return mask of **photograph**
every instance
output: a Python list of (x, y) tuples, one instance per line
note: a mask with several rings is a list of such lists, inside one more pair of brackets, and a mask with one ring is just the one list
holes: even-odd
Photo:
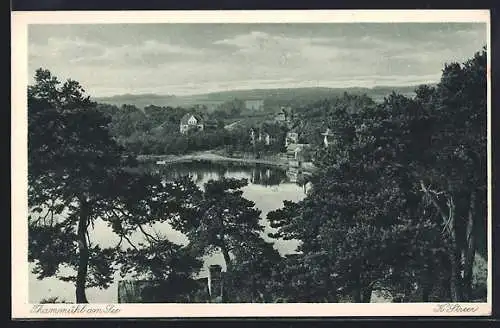
[(217, 304), (217, 316), (259, 315), (253, 312), (264, 309), (263, 315), (345, 315), (365, 309), (369, 315), (417, 315), (421, 305), (423, 315), (491, 315), (490, 39), (489, 11), (451, 11), (449, 16), (424, 11), (378, 12), (363, 11), (350, 16), (338, 12), (255, 12), (238, 15), (223, 11), (192, 14), (121, 12), (100, 13), (13, 12), (13, 50), (12, 105), (13, 176), (19, 177), (13, 185), (12, 239), (13, 249), (13, 305), (21, 316), (132, 316), (136, 306), (145, 317), (151, 308), (154, 316), (205, 316)]

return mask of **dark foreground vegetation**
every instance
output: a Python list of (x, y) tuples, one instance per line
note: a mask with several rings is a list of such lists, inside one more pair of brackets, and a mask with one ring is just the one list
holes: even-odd
[[(413, 98), (393, 93), (378, 104), (367, 97), (346, 95), (336, 100), (320, 101), (298, 110), (298, 129), (312, 140), (327, 126), (335, 132), (334, 142), (326, 149), (318, 145), (314, 163), (319, 169), (312, 178), (313, 189), (300, 203), (285, 202), (284, 207), (268, 214), (267, 218), (276, 230), (272, 237), (301, 240), (296, 254), (283, 257), (261, 235), (263, 228), (259, 223), (260, 211), (241, 195), (245, 180), (224, 179), (209, 182), (201, 190), (188, 177), (164, 183), (159, 176), (133, 169), (138, 164), (121, 142), (110, 131), (116, 128), (108, 115), (87, 97), (79, 84), (71, 80), (61, 84), (48, 70), (36, 71), (35, 84), (28, 87), (29, 133), (29, 257), (39, 278), (52, 276), (75, 283), (76, 303), (87, 303), (86, 287), (109, 287), (115, 270), (164, 283), (152, 292), (164, 296), (164, 301), (183, 300), (196, 286), (192, 275), (200, 269), (202, 255), (217, 251), (223, 254), (230, 283), (222, 302), (369, 302), (373, 291), (386, 292), (402, 301), (462, 301), (485, 300), (486, 294), (487, 214), (486, 53), (484, 49), (464, 64), (452, 63), (445, 66), (437, 86), (420, 86)], [(90, 231), (95, 220), (104, 220), (121, 240), (115, 247), (103, 248), (92, 241)], [(152, 235), (146, 227), (159, 222), (167, 222), (187, 235), (190, 241), (187, 246), (176, 245), (160, 235)], [(133, 242), (130, 237), (133, 232), (145, 235), (142, 243)], [(62, 267), (74, 268), (74, 275), (62, 275)], [(171, 124), (176, 124), (180, 111)]]

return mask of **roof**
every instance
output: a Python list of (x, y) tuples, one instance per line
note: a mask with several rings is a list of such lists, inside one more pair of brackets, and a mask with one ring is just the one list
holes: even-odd
[(183, 124), (187, 124), (190, 117), (193, 116), (194, 116), (197, 121), (199, 122), (203, 120), (199, 115), (192, 113), (187, 113), (181, 118), (180, 123)]
[(299, 150), (301, 149), (303, 145), (302, 144), (298, 144), (292, 143), (288, 145), (287, 150), (287, 151), (292, 152), (297, 151), (295, 150)]

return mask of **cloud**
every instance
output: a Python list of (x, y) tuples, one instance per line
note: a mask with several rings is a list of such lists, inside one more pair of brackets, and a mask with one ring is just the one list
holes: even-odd
[(156, 58), (160, 58), (161, 56), (176, 55), (180, 57), (195, 56), (202, 54), (200, 50), (194, 48), (159, 42), (155, 40), (147, 40), (137, 44), (130, 44), (106, 48), (104, 52), (101, 55), (89, 58), (83, 57), (78, 58), (78, 61), (109, 62), (132, 62), (136, 64), (140, 63), (147, 64), (154, 64), (149, 61), (149, 59)]
[(66, 61), (70, 64), (93, 65), (110, 65), (114, 66), (128, 64), (154, 66), (171, 56), (178, 58), (183, 58), (202, 55), (204, 51), (192, 47), (184, 46), (162, 42), (152, 39), (142, 41), (138, 43), (118, 45), (108, 45), (95, 42), (89, 42), (79, 38), (74, 39), (50, 37), (46, 44), (31, 44), (29, 49), (30, 55), (36, 58), (42, 58), (47, 59), (52, 58)]
[(270, 55), (275, 57), (278, 61), (285, 62), (293, 59), (298, 60), (306, 58), (310, 60), (328, 60), (333, 59), (337, 56), (346, 54), (347, 50), (332, 45), (332, 39), (326, 38), (310, 38), (279, 35), (275, 35), (259, 31), (253, 31), (249, 33), (237, 35), (231, 38), (215, 41), (214, 45), (226, 45), (233, 46), (236, 50), (234, 54), (246, 56), (264, 56), (266, 59)]
[(61, 59), (70, 61), (74, 58), (89, 56), (94, 56), (97, 54), (102, 54), (105, 48), (100, 44), (89, 42), (81, 38), (63, 38), (49, 37), (45, 44), (35, 43), (29, 43), (29, 57), (40, 58), (47, 60), (54, 59)]
[(51, 32), (33, 39), (29, 49), (29, 67), (32, 72), (39, 67), (49, 68), (62, 79), (69, 77), (80, 81), (93, 97), (123, 93), (148, 93), (189, 94), (232, 89), (253, 88), (272, 88), (300, 86), (370, 86), (376, 84), (416, 84), (428, 82), (430, 77), (437, 81), (445, 62), (462, 61), (470, 57), (485, 44), (486, 30), (479, 26), (462, 27), (425, 25), (385, 24), (360, 26), (352, 24), (341, 27), (331, 24), (317, 30), (313, 27), (276, 25), (269, 27), (259, 25), (222, 27), (192, 25), (172, 30), (170, 26), (160, 26), (148, 31), (139, 29), (134, 33), (117, 29), (112, 31), (106, 27), (99, 28), (103, 38), (73, 29), (73, 34)]

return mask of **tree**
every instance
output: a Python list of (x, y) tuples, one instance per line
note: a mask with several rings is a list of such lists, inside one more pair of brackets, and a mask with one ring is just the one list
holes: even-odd
[[(38, 259), (37, 273), (41, 277), (50, 276), (56, 273), (61, 262), (77, 268), (76, 284), (77, 290), (77, 302), (86, 302), (85, 287), (91, 253), (101, 252), (102, 250), (89, 248), (86, 233), (90, 223), (90, 218), (96, 214), (90, 204), (100, 200), (96, 196), (98, 190), (104, 187), (102, 177), (109, 175), (110, 163), (120, 162), (119, 150), (110, 140), (106, 127), (110, 121), (93, 109), (93, 105), (78, 83), (70, 80), (59, 87), (60, 82), (46, 70), (38, 69), (35, 76), (35, 85), (28, 87), (29, 150), (28, 172), (29, 184), (29, 202), (32, 213), (47, 213), (43, 215), (31, 215), (29, 219), (30, 229), (30, 242), (29, 255), (31, 260)], [(109, 273), (96, 271), (96, 278), (89, 284), (107, 285)], [(54, 219), (54, 215), (61, 215), (65, 209), (68, 213), (66, 219), (60, 220)], [(101, 259), (107, 262), (111, 261), (111, 254), (103, 251)], [(74, 259), (74, 240), (78, 241), (78, 260)], [(75, 222), (78, 226), (75, 232)]]
[(420, 181), (421, 191), (429, 200), (442, 220), (443, 229), (451, 246), (449, 259), (451, 267), (450, 285), (452, 301), (469, 300), (471, 296), (473, 264), (478, 245), (482, 246), (479, 250), (485, 255), (486, 225), (486, 171), (486, 122), (486, 50), (484, 49), (462, 65), (456, 63), (446, 64), (440, 82), (435, 89), (424, 88), (417, 91), (417, 100), (428, 113), (430, 122), (429, 129), (432, 136), (432, 147), (428, 148), (419, 162), (418, 177)]
[(216, 114), (218, 118), (236, 117), (240, 116), (245, 107), (244, 101), (239, 99), (232, 99), (220, 104), (216, 110), (217, 114)]
[(138, 108), (132, 105), (123, 105), (119, 110), (114, 113), (112, 117), (112, 122), (110, 127), (114, 135), (123, 138), (127, 138), (135, 133), (140, 132), (147, 132), (151, 129), (152, 125), (145, 113)]
[(344, 93), (343, 95), (335, 98), (324, 99), (310, 103), (306, 106), (297, 109), (292, 122), (292, 125), (299, 134), (299, 143), (309, 143), (318, 146), (322, 145), (323, 139), (321, 135), (328, 128), (332, 128), (332, 125), (350, 125), (349, 121), (342, 122), (338, 116), (343, 116), (347, 119), (351, 119), (350, 116), (355, 114), (363, 108), (371, 107), (375, 106), (374, 101), (365, 95), (361, 96)]
[[(320, 171), (312, 178), (313, 187), (306, 198), (297, 204), (287, 203), (284, 209), (269, 213), (268, 218), (278, 231), (274, 237), (301, 240), (298, 258), (309, 267), (303, 281), (321, 282), (313, 288), (325, 290), (335, 275), (333, 288), (352, 295), (356, 302), (367, 302), (372, 289), (381, 288), (425, 301), (432, 299), (459, 301), (470, 300), (472, 295), (473, 265), (478, 240), (485, 240), (486, 212), (486, 54), (484, 50), (463, 65), (455, 64), (446, 65), (440, 82), (435, 88), (427, 86), (419, 87), (415, 100), (393, 93), (376, 106), (369, 102), (352, 113), (341, 108), (334, 115), (323, 119), (336, 133), (336, 140), (329, 149), (320, 149), (315, 159)], [(321, 278), (313, 275), (326, 269), (329, 274)], [(307, 262), (307, 257), (315, 259)]]
[[(92, 243), (89, 232), (97, 220), (104, 220), (118, 236), (130, 242), (129, 235), (138, 230), (148, 236), (142, 225), (168, 218), (168, 204), (172, 204), (169, 185), (163, 185), (158, 178), (138, 170), (135, 161), (125, 155), (123, 149), (116, 144), (109, 132), (109, 117), (100, 112), (84, 93), (83, 88), (75, 81), (69, 80), (62, 85), (48, 70), (38, 69), (35, 75), (35, 84), (28, 87), (28, 143), (28, 190), (30, 213), (28, 220), (29, 226), (29, 260), (36, 263), (35, 271), (40, 279), (50, 276), (55, 276), (62, 280), (74, 282), (76, 287), (76, 303), (88, 303), (85, 292), (86, 287), (107, 287), (111, 283), (118, 253), (116, 247), (104, 248)], [(60, 275), (60, 268), (65, 266), (75, 269), (76, 274), (67, 276)]]
[(219, 251), (223, 254), (227, 274), (233, 273), (235, 262), (234, 256), (245, 254), (244, 250), (257, 246), (261, 238), (259, 233), (263, 231), (263, 227), (259, 222), (260, 211), (254, 207), (254, 203), (242, 197), (242, 192), (241, 188), (247, 185), (246, 179), (239, 180), (222, 178), (221, 180), (211, 180), (204, 185), (204, 190), (197, 193), (192, 193), (192, 206), (184, 210), (183, 219), (172, 223), (174, 228), (185, 233), (190, 241), (189, 248), (196, 254), (204, 255)]
[(279, 253), (273, 246), (273, 242), (267, 242), (260, 237), (246, 240), (240, 244), (241, 247), (233, 249), (234, 258), (230, 275), (230, 279), (233, 283), (229, 292), (230, 296), (232, 302), (245, 303), (263, 302), (267, 303), (273, 301), (274, 293), (272, 288), (269, 288), (269, 281), (273, 279), (273, 269), (276, 268), (282, 259)]
[(202, 261), (190, 254), (188, 249), (180, 245), (174, 244), (163, 237), (157, 236), (152, 238), (150, 245), (139, 248), (135, 247), (122, 252), (119, 261), (121, 265), (120, 269), (123, 276), (130, 273), (135, 278), (148, 280), (149, 284), (143, 291), (143, 302), (167, 303), (176, 302), (184, 303), (191, 301), (191, 296), (197, 291), (198, 285), (192, 275), (198, 272), (202, 265)]
[[(285, 203), (285, 208), (268, 214), (272, 227), (279, 228), (274, 237), (299, 239), (301, 243), (298, 249), (302, 262), (295, 267), (303, 277), (302, 282), (308, 282), (308, 290), (314, 289), (325, 300), (334, 301), (347, 297), (356, 302), (369, 302), (374, 289), (387, 289), (391, 291), (402, 289), (407, 293), (417, 281), (414, 274), (419, 268), (429, 264), (426, 258), (444, 253), (444, 246), (434, 231), (436, 225), (432, 218), (420, 212), (422, 205), (411, 174), (413, 167), (409, 165), (408, 148), (412, 146), (412, 139), (408, 138), (411, 121), (405, 112), (414, 112), (418, 108), (411, 100), (394, 94), (387, 98), (383, 104), (376, 106), (369, 105), (351, 114), (340, 108), (330, 125), (336, 133), (336, 139), (328, 149), (319, 149), (316, 163), (320, 170), (312, 177), (313, 188), (305, 199), (297, 204)], [(310, 300), (311, 295), (295, 294)], [(331, 290), (332, 294), (324, 294), (319, 290)]]

